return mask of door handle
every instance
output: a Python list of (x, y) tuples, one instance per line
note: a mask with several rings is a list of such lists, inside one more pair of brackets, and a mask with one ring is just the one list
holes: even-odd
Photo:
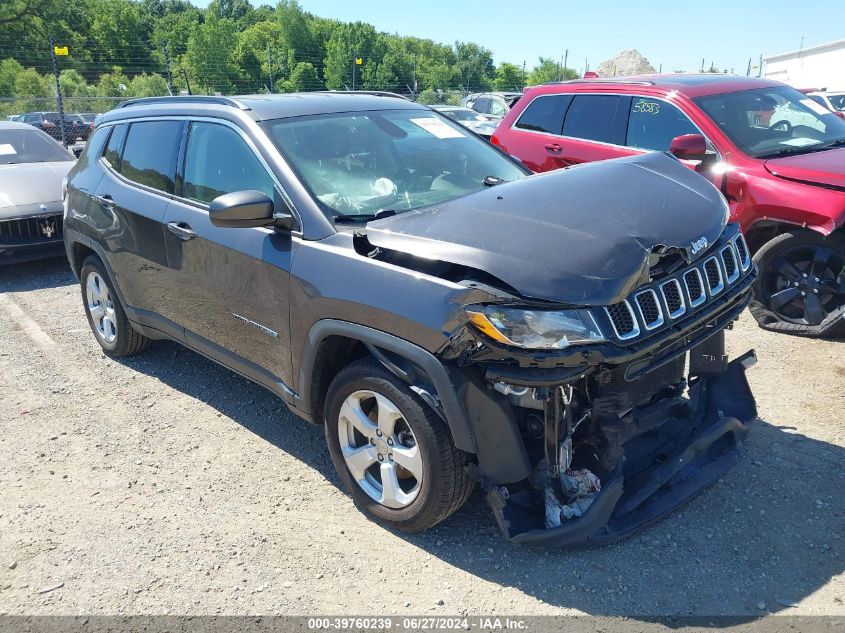
[(113, 209), (116, 204), (112, 197), (108, 193), (101, 196), (97, 195), (92, 195), (92, 198), (100, 205), (105, 208), (109, 209)]
[(561, 145), (554, 143), (544, 144), (545, 149), (550, 152), (557, 153), (561, 151), (562, 149)]
[(187, 241), (196, 238), (197, 234), (187, 224), (174, 222), (169, 222), (167, 225), (167, 229), (178, 238), (182, 241)]

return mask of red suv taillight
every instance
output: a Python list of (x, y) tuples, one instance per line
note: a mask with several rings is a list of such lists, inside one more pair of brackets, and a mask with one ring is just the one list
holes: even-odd
[(496, 146), (500, 146), (500, 142), (497, 136), (495, 134), (491, 136), (491, 141), (490, 139), (491, 144)]

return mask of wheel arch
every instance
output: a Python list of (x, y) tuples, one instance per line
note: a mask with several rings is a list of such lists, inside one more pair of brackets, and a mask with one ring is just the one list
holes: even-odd
[(407, 383), (448, 425), (456, 448), (473, 454), (477, 452), (476, 442), (464, 410), (459, 401), (456, 388), (447, 368), (428, 351), (406, 340), (363, 325), (334, 319), (325, 319), (317, 322), (311, 327), (304, 344), (298, 371), (298, 399), (301, 407), (315, 423), (320, 423), (323, 417), (323, 397), (330, 382), (340, 370), (351, 362), (367, 355), (373, 356), (389, 370)]

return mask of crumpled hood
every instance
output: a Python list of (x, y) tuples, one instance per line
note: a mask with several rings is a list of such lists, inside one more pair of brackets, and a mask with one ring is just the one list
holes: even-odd
[(582, 165), (496, 186), (441, 204), (368, 223), (367, 240), (374, 246), (482, 270), (505, 282), (524, 297), (570, 304), (607, 305), (621, 300), (640, 283), (647, 271), (651, 249), (666, 247), (679, 249), (690, 262), (708, 250), (702, 245), (715, 243), (725, 227), (727, 217), (725, 200), (714, 186), (675, 159), (659, 152)]
[(840, 148), (806, 154), (767, 160), (764, 167), (775, 176), (817, 185), (837, 187), (845, 189), (845, 148)]
[(62, 180), (74, 165), (75, 161), (58, 161), (60, 162), (28, 163), (8, 165), (0, 165), (0, 208), (13, 207), (58, 201), (62, 200), (61, 184)]

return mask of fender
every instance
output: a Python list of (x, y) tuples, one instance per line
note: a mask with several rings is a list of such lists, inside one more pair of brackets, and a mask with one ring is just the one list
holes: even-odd
[(110, 265), (106, 250), (97, 242), (77, 231), (73, 229), (65, 229), (64, 236), (66, 254), (72, 271), (75, 278), (80, 282), (78, 271), (82, 263), (74, 260), (73, 245), (78, 243), (92, 250), (99, 258), (102, 262), (111, 280), (117, 295), (128, 317), (132, 320), (136, 320), (134, 308), (128, 306), (116, 281), (116, 277)]
[[(360, 341), (369, 347), (389, 352), (409, 361), (427, 378), (434, 390), (433, 394), (442, 406), (442, 415), (449, 426), (456, 447), (466, 452), (477, 453), (477, 443), (464, 410), (458, 398), (455, 385), (446, 367), (428, 351), (403, 339), (369, 327), (354, 323), (331, 319), (323, 319), (315, 323), (310, 329), (304, 345), (299, 365), (298, 408), (307, 410), (311, 399), (311, 379), (317, 352), (322, 341), (329, 336), (337, 335)], [(397, 373), (390, 362), (386, 367), (402, 379), (407, 380), (407, 372), (400, 369)], [(384, 364), (383, 360), (376, 355), (377, 359)], [(429, 398), (423, 398), (431, 405)]]

